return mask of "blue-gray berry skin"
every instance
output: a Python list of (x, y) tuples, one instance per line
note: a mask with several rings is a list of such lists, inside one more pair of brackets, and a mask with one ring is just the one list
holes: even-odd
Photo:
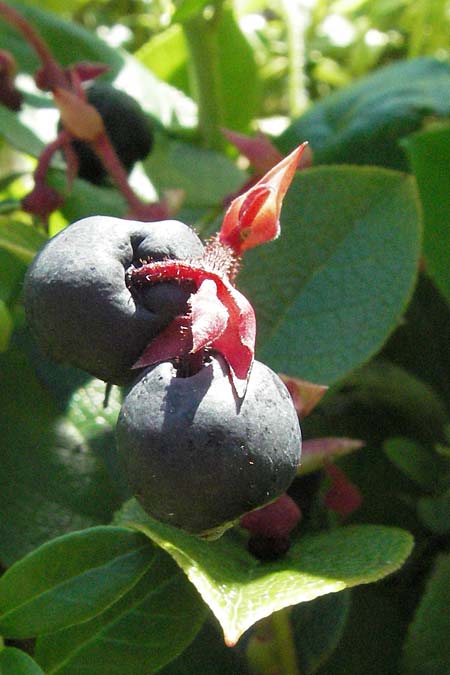
[(203, 248), (201, 241), (189, 227), (175, 220), (147, 223), (102, 216), (96, 216), (81, 220), (69, 226), (47, 242), (35, 258), (26, 275), (24, 292), (26, 316), (33, 335), (44, 354), (56, 361), (78, 367), (107, 382), (124, 385), (137, 375), (131, 368), (149, 342), (178, 314), (185, 309), (189, 291), (175, 282), (164, 282), (156, 284), (139, 295), (132, 295), (126, 284), (126, 272), (133, 265), (138, 266), (141, 259), (184, 258), (202, 256)]
[(193, 533), (200, 534), (225, 526), (244, 514), (273, 500), (284, 492), (293, 480), (300, 460), (301, 438), (298, 418), (288, 391), (277, 375), (260, 362), (255, 362), (250, 375), (247, 392), (240, 406), (231, 387), (226, 366), (221, 356), (213, 356), (211, 362), (191, 377), (177, 377), (176, 367), (170, 362), (164, 362), (144, 372), (125, 397), (117, 425), (118, 450), (133, 492), (147, 513), (156, 519)]

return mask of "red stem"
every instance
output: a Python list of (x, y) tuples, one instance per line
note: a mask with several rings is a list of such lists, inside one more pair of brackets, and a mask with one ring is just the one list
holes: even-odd
[(39, 34), (28, 22), (21, 14), (11, 7), (0, 1), (0, 13), (6, 20), (12, 24), (22, 33), (26, 40), (34, 49), (47, 72), (48, 78), (52, 83), (52, 85), (67, 88), (67, 81), (64, 72), (59, 65), (54, 59), (49, 49)]
[(52, 159), (55, 153), (60, 149), (67, 146), (70, 140), (69, 134), (64, 130), (58, 134), (57, 138), (46, 146), (39, 157), (38, 164), (34, 172), (34, 178), (36, 182), (44, 182)]
[(102, 133), (92, 144), (95, 150), (105, 167), (116, 183), (132, 210), (138, 211), (142, 208), (143, 203), (136, 195), (128, 183), (128, 177), (126, 172), (106, 134)]

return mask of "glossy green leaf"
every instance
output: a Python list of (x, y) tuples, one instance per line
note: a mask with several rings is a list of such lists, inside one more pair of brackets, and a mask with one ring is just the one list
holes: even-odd
[(328, 96), (313, 106), (301, 117), (292, 123), (279, 139), (279, 145), (285, 153), (305, 140), (309, 141), (314, 154), (314, 164), (336, 163), (371, 164), (407, 170), (404, 154), (398, 143), (401, 138), (420, 128), (426, 118), (432, 116), (448, 116), (450, 112), (450, 69), (449, 64), (430, 57), (397, 62), (381, 68), (344, 89)]
[(406, 149), (416, 179), (423, 208), (424, 226), (424, 253), (428, 272), (446, 298), (450, 303), (450, 276), (449, 271), (450, 249), (450, 173), (448, 169), (450, 162), (450, 125), (430, 129), (407, 137), (402, 144)]
[[(146, 170), (156, 188), (160, 191), (168, 189), (180, 189), (184, 191), (184, 200), (188, 204), (217, 207), (227, 195), (235, 192), (245, 181), (245, 174), (230, 160), (220, 153), (210, 150), (200, 148), (185, 142), (159, 137), (158, 142), (144, 163)], [(196, 167), (194, 172), (191, 167)]]
[(0, 299), (0, 352), (6, 351), (9, 345), (10, 340), (13, 329), (14, 324), (13, 319), (9, 310), (5, 302)]
[(173, 557), (186, 573), (221, 624), (227, 644), (234, 645), (242, 634), (254, 623), (278, 610), (359, 584), (378, 580), (401, 566), (412, 549), (412, 537), (403, 530), (379, 526), (364, 526), (344, 528), (311, 536), (301, 536), (295, 539), (287, 555), (276, 562), (261, 563), (247, 551), (244, 538), (235, 530), (229, 531), (217, 541), (205, 541), (174, 528), (150, 519), (134, 502), (130, 502), (119, 516), (127, 526), (135, 527), (146, 534)]
[(44, 544), (8, 569), (0, 579), (0, 633), (6, 637), (23, 638), (48, 634), (88, 620), (105, 610), (135, 585), (154, 561), (157, 551), (144, 537), (124, 528), (104, 526), (68, 534)]
[(414, 287), (420, 248), (420, 221), (413, 181), (402, 174), (376, 168), (344, 167), (324, 167), (301, 172), (295, 179), (286, 196), (281, 217), (281, 234), (278, 240), (247, 252), (237, 284), (253, 303), (258, 323), (257, 356), (275, 370), (322, 384), (331, 384), (365, 361), (376, 352), (398, 324)]
[(0, 648), (0, 671), (1, 675), (46, 675), (40, 667), (28, 654), (21, 650), (14, 647), (7, 647), (3, 649)]
[(448, 672), (450, 652), (449, 650), (450, 616), (448, 609), (450, 605), (450, 554), (438, 556), (435, 567), (426, 587), (425, 591), (407, 635), (404, 647), (403, 672), (409, 675), (442, 675)]
[(151, 567), (141, 580), (124, 596), (107, 610), (90, 621), (39, 639), (36, 648), (36, 658), (47, 674), (79, 675), (80, 673), (91, 672), (97, 675), (140, 675), (154, 672), (179, 655), (193, 639), (204, 621), (206, 609), (195, 590), (166, 554), (159, 550)]
[(61, 534), (109, 521), (112, 513), (119, 506), (121, 499), (103, 463), (97, 456), (108, 457), (114, 454), (114, 428), (120, 404), (120, 393), (116, 390), (112, 392), (108, 409), (103, 408), (105, 384), (93, 379), (73, 392), (63, 412), (38, 380), (26, 353), (17, 345), (20, 335), (17, 335), (9, 352), (0, 355), (0, 377), (2, 384), (0, 395), (0, 427), (2, 431), (0, 454), (2, 470), (0, 474), (0, 561), (5, 565), (9, 565), (42, 543)]
[(299, 604), (292, 609), (290, 617), (300, 673), (307, 675), (313, 673), (328, 660), (341, 639), (347, 619), (350, 600), (350, 591), (345, 591), (340, 593), (320, 597), (310, 602)]
[(29, 264), (34, 257), (36, 253), (47, 240), (46, 235), (32, 226), (23, 224), (24, 223), (0, 220), (0, 248), (4, 249), (16, 256), (25, 263)]

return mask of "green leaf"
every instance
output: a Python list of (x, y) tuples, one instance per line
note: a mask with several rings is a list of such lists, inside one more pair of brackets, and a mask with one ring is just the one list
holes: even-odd
[(18, 150), (35, 157), (39, 156), (44, 147), (43, 141), (37, 137), (31, 129), (22, 121), (17, 113), (8, 109), (4, 106), (0, 104), (0, 136), (3, 136), (8, 143)]
[(5, 222), (0, 219), (0, 248), (7, 250), (28, 265), (34, 257), (36, 253), (47, 240), (47, 236), (42, 232), (36, 229), (35, 227), (18, 222)]
[(425, 591), (407, 635), (404, 647), (403, 672), (412, 675), (442, 675), (449, 672), (449, 656), (450, 614), (448, 610), (450, 603), (450, 554), (438, 557), (435, 567), (426, 587)]
[(6, 637), (15, 638), (24, 638), (48, 634), (90, 619), (105, 610), (135, 585), (154, 561), (157, 551), (144, 537), (124, 528), (103, 526), (68, 534), (44, 544), (8, 569), (0, 579), (0, 633)]
[[(236, 191), (245, 180), (245, 174), (235, 166), (233, 162), (220, 153), (211, 150), (203, 149), (181, 141), (158, 137), (158, 142), (144, 163), (145, 168), (153, 183), (159, 191), (170, 189), (182, 189), (185, 193), (185, 202), (189, 205), (216, 206), (221, 203), (225, 196)], [(194, 172), (191, 167), (196, 167)]]
[(242, 634), (257, 621), (285, 607), (309, 600), (359, 584), (377, 580), (399, 568), (412, 549), (412, 537), (403, 530), (378, 526), (360, 526), (344, 528), (311, 536), (300, 537), (294, 541), (287, 555), (276, 562), (264, 563), (257, 560), (246, 550), (244, 538), (235, 530), (229, 531), (217, 541), (205, 541), (149, 518), (135, 502), (130, 502), (119, 516), (125, 525), (141, 530), (171, 555), (186, 573), (221, 624), (227, 645), (234, 645)]
[(202, 11), (205, 6), (209, 3), (209, 0), (178, 0), (175, 4), (177, 8), (172, 16), (172, 22), (182, 22), (186, 20), (191, 18)]
[(292, 609), (290, 616), (300, 672), (306, 675), (313, 673), (328, 660), (341, 639), (347, 619), (350, 600), (350, 591), (346, 591), (321, 597), (309, 602), (299, 604)]
[(251, 123), (257, 114), (259, 105), (260, 86), (254, 53), (251, 47), (241, 30), (233, 12), (224, 8), (220, 18), (217, 40), (217, 46), (219, 57), (219, 69), (221, 84), (220, 92), (224, 126), (237, 131), (247, 131)]
[(414, 287), (420, 249), (420, 223), (413, 181), (402, 174), (376, 168), (324, 167), (299, 172), (285, 198), (281, 219), (281, 235), (277, 241), (248, 252), (237, 283), (255, 307), (258, 324), (257, 356), (275, 370), (322, 384), (331, 384), (365, 361), (376, 352), (398, 324)]
[(8, 348), (10, 340), (14, 325), (13, 319), (9, 310), (7, 306), (4, 301), (0, 299), (0, 352), (5, 352)]
[(431, 128), (426, 131), (414, 134), (404, 139), (402, 144), (405, 148), (409, 157), (412, 169), (416, 177), (423, 209), (424, 225), (424, 253), (428, 272), (446, 298), (450, 303), (450, 278), (448, 264), (450, 257), (450, 174), (448, 170), (450, 162), (450, 126)]
[(28, 654), (14, 647), (7, 647), (3, 649), (0, 648), (0, 671), (1, 675), (46, 675), (40, 667)]
[(127, 210), (127, 205), (121, 194), (116, 190), (110, 187), (102, 186), (98, 186), (82, 179), (75, 179), (69, 194), (66, 193), (66, 178), (63, 172), (54, 170), (49, 174), (48, 183), (62, 193), (67, 195), (61, 208), (61, 211), (69, 223), (74, 222), (79, 219), (95, 215), (108, 215), (120, 217), (124, 217)]
[(140, 675), (154, 672), (172, 660), (186, 648), (196, 635), (204, 620), (206, 608), (192, 586), (167, 555), (159, 550), (151, 567), (140, 581), (124, 596), (107, 610), (90, 621), (39, 639), (36, 648), (36, 658), (48, 675), (58, 674), (73, 675), (90, 672), (100, 675), (124, 674), (129, 675)]
[(348, 87), (329, 96), (317, 103), (285, 131), (279, 139), (280, 148), (286, 152), (305, 140), (309, 141), (314, 154), (314, 164), (338, 163), (375, 164), (392, 168), (407, 169), (404, 155), (398, 144), (399, 139), (419, 129), (425, 119), (432, 116), (445, 117), (450, 113), (450, 69), (447, 63), (431, 58), (420, 58), (395, 63), (379, 69)]
[(185, 92), (189, 92), (188, 63), (188, 53), (183, 31), (181, 26), (172, 24), (165, 30), (156, 34), (137, 51), (134, 55), (137, 59), (163, 81), (168, 83), (180, 89)]
[(441, 495), (430, 497), (423, 497), (418, 500), (417, 507), (418, 515), (423, 524), (432, 532), (439, 535), (443, 535), (450, 531), (450, 490)]
[(435, 457), (431, 453), (414, 441), (409, 439), (400, 437), (401, 438), (392, 438), (386, 441), (383, 448), (390, 461), (401, 471), (425, 491), (433, 491), (437, 488), (440, 473), (440, 469)]
[(13, 304), (20, 294), (22, 290), (23, 277), (26, 269), (25, 265), (13, 255), (0, 247), (0, 299), (9, 305)]
[(211, 614), (197, 635), (195, 639), (181, 655), (160, 671), (161, 675), (196, 675), (200, 672), (204, 675), (249, 675), (245, 656), (239, 646), (234, 649), (226, 646), (223, 640), (223, 636), (220, 631), (220, 627)]
[(6, 567), (47, 540), (68, 532), (107, 522), (121, 503), (121, 499), (100, 457), (110, 458), (115, 453), (114, 430), (120, 403), (120, 393), (116, 390), (112, 392), (108, 409), (103, 408), (105, 384), (97, 380), (90, 380), (72, 394), (64, 413), (37, 379), (26, 353), (16, 345), (23, 335), (16, 335), (10, 350), (0, 356), (0, 426), (2, 430), (0, 488), (0, 559)]

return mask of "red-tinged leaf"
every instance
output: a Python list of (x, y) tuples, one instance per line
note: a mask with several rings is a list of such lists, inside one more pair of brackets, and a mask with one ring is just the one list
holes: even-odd
[(236, 255), (241, 255), (245, 250), (274, 239), (278, 236), (280, 230), (279, 219), (283, 199), (297, 169), (300, 158), (306, 146), (305, 142), (273, 168), (251, 188), (247, 192), (233, 200), (226, 212), (219, 235), (219, 240), (233, 249)]
[(163, 361), (174, 359), (188, 353), (192, 350), (192, 334), (190, 317), (184, 316), (178, 316), (170, 324), (153, 339), (143, 352), (138, 360), (133, 366), (133, 368), (142, 368)]
[(341, 437), (325, 437), (323, 438), (317, 438), (304, 441), (302, 445), (302, 460), (301, 465), (298, 470), (299, 475), (307, 474), (322, 468), (327, 465), (336, 458), (343, 456), (361, 448), (365, 445), (364, 440)]
[(263, 133), (259, 132), (253, 137), (227, 129), (223, 129), (222, 132), (227, 139), (239, 150), (239, 152), (249, 160), (253, 166), (256, 173), (260, 175), (264, 174), (277, 164), (283, 160), (283, 156), (280, 152)]
[(217, 296), (217, 286), (213, 280), (205, 279), (201, 284), (197, 292), (192, 294), (189, 302), (191, 307), (191, 326), (193, 343), (192, 348), (192, 352), (194, 353), (214, 342), (223, 333), (226, 328), (229, 316), (226, 308), (222, 303)]
[(298, 414), (302, 418), (306, 417), (315, 407), (320, 401), (328, 389), (326, 385), (315, 384), (301, 379), (292, 377), (284, 374), (278, 374), (286, 386), (292, 398), (293, 402)]
[(350, 515), (361, 505), (362, 497), (360, 492), (356, 485), (351, 482), (340, 468), (334, 464), (330, 464), (324, 467), (328, 476), (331, 481), (331, 485), (326, 494), (324, 500), (326, 508), (344, 517)]

